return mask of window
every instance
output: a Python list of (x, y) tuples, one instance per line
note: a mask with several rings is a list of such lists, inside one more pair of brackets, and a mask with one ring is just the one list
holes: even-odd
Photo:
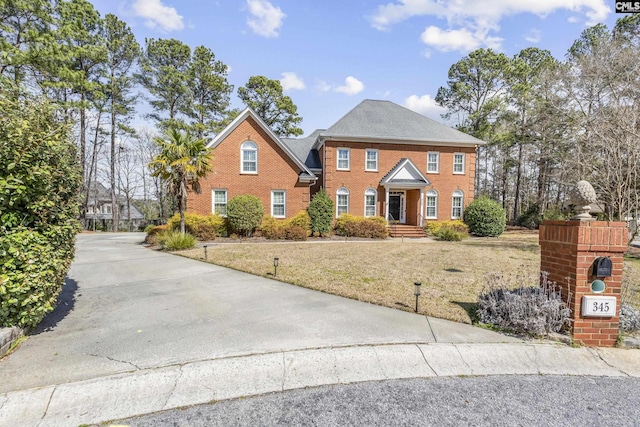
[(256, 143), (249, 141), (245, 141), (241, 146), (241, 172), (251, 174), (257, 174), (257, 154), (258, 148)]
[(460, 219), (462, 216), (463, 196), (464, 196), (463, 192), (459, 190), (455, 190), (453, 193), (452, 202), (452, 219)]
[(431, 219), (437, 219), (437, 199), (438, 195), (435, 190), (429, 190), (426, 194), (426, 218)]
[(375, 216), (376, 214), (377, 196), (377, 192), (374, 188), (370, 188), (365, 191), (365, 210), (364, 214), (366, 217)]
[(454, 153), (453, 173), (456, 174), (464, 174), (465, 153)]
[(349, 170), (350, 166), (350, 150), (347, 148), (339, 148), (337, 149), (338, 159), (337, 166), (337, 170)]
[(428, 152), (427, 155), (427, 173), (438, 173), (439, 171), (439, 153), (437, 152)]
[(378, 150), (374, 149), (367, 149), (366, 152), (366, 161), (365, 170), (368, 171), (378, 171)]
[(342, 187), (337, 190), (336, 197), (336, 201), (337, 217), (344, 213), (349, 213), (349, 189)]
[(227, 200), (227, 190), (213, 190), (213, 212), (222, 216), (226, 216)]
[(271, 216), (278, 218), (286, 218), (286, 192), (283, 190), (273, 190), (271, 193)]
[(109, 214), (113, 213), (112, 212), (112, 208), (111, 204), (106, 204), (102, 206), (102, 213)]

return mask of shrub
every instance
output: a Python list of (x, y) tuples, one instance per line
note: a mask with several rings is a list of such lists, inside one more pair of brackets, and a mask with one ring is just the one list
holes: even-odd
[(156, 245), (156, 244), (160, 244), (159, 239), (159, 235), (164, 232), (168, 229), (168, 225), (164, 225), (154, 226), (150, 229), (147, 232), (147, 234), (145, 238), (145, 243)]
[(486, 291), (479, 295), (477, 314), (480, 323), (492, 325), (500, 329), (533, 335), (540, 335), (561, 331), (570, 324), (570, 309), (562, 299), (555, 282), (548, 281), (546, 273), (542, 273), (542, 283), (538, 286), (526, 286), (523, 279), (519, 278), (518, 287), (512, 290), (509, 282), (499, 275), (492, 275), (488, 278)]
[(435, 236), (442, 227), (451, 229), (460, 233), (468, 234), (468, 228), (466, 224), (461, 220), (445, 220), (443, 221), (430, 221), (426, 223), (423, 227), (426, 234), (431, 236)]
[(274, 240), (284, 239), (284, 232), (283, 221), (280, 221), (270, 216), (265, 216), (259, 228), (259, 230), (263, 237)]
[(640, 310), (635, 309), (634, 307), (627, 303), (623, 302), (621, 305), (620, 314), (620, 330), (627, 333), (632, 332), (640, 331)]
[(322, 189), (313, 196), (308, 209), (308, 213), (310, 217), (311, 225), (311, 231), (321, 236), (327, 235), (331, 231), (333, 222), (334, 210), (334, 204), (330, 197), (326, 193), (325, 189)]
[(305, 240), (310, 234), (310, 222), (309, 217), (306, 211), (301, 211), (295, 216), (288, 220), (279, 220), (269, 216), (265, 216), (260, 226), (259, 230), (263, 237), (276, 240), (280, 239), (295, 240)]
[(192, 235), (188, 233), (181, 233), (178, 231), (167, 230), (159, 236), (163, 249), (169, 251), (175, 251), (180, 250), (191, 249), (195, 247), (196, 242), (196, 238)]
[(463, 231), (459, 231), (452, 227), (441, 227), (434, 233), (434, 237), (438, 240), (447, 241), (460, 241), (468, 237), (468, 233)]
[(303, 211), (298, 212), (295, 216), (287, 220), (288, 225), (295, 226), (302, 228), (307, 234), (307, 238), (311, 233), (311, 220), (309, 215), (306, 210), (301, 210)]
[(264, 215), (264, 209), (259, 198), (252, 195), (242, 195), (236, 196), (229, 200), (227, 207), (227, 220), (229, 225), (234, 232), (246, 236), (250, 236), (255, 229), (260, 225)]
[[(226, 223), (225, 218), (217, 214), (202, 215), (190, 213), (185, 213), (185, 227), (186, 231), (194, 236), (199, 240), (204, 241), (213, 240), (217, 237), (226, 235)], [(173, 230), (178, 230), (180, 225), (180, 217), (178, 213), (169, 219), (168, 224), (169, 228)]]
[(556, 209), (549, 209), (551, 210), (546, 210), (543, 215), (543, 219), (546, 220), (564, 220), (569, 218), (570, 217), (561, 211), (562, 210)]
[(146, 233), (148, 233), (156, 226), (153, 224), (149, 224), (142, 230)]
[(344, 236), (368, 238), (383, 239), (388, 236), (388, 232), (384, 218), (380, 217), (365, 217), (348, 214), (342, 214), (337, 218), (335, 228), (336, 234)]
[(284, 227), (284, 238), (287, 240), (303, 241), (307, 239), (308, 235), (308, 230), (300, 226), (292, 224), (286, 224)]
[(471, 233), (477, 236), (485, 237), (496, 237), (504, 232), (506, 224), (506, 217), (505, 210), (496, 202), (484, 196), (482, 196), (470, 203), (464, 211), (464, 221), (468, 226)]
[(516, 225), (527, 228), (532, 229), (537, 229), (542, 221), (542, 217), (539, 212), (538, 206), (535, 204), (533, 204), (523, 213), (516, 219)]

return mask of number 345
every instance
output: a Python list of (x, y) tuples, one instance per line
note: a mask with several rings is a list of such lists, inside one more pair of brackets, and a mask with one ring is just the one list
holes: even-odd
[(607, 313), (610, 309), (609, 302), (603, 302), (597, 303), (599, 302), (594, 302), (593, 305), (593, 312), (603, 312)]

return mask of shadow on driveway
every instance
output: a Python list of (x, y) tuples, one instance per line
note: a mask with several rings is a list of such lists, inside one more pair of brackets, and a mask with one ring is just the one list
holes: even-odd
[(77, 282), (73, 279), (66, 277), (65, 282), (57, 299), (56, 307), (53, 311), (46, 315), (40, 323), (29, 335), (37, 335), (44, 332), (48, 332), (54, 330), (58, 323), (64, 319), (74, 308), (76, 300), (76, 292), (78, 288)]

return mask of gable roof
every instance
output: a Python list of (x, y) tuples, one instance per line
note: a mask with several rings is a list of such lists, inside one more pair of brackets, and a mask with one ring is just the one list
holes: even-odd
[(303, 161), (308, 168), (313, 169), (322, 169), (322, 165), (320, 159), (318, 151), (313, 149), (313, 145), (324, 130), (325, 129), (317, 129), (306, 137), (298, 139), (294, 138), (283, 138), (281, 139), (298, 158)]
[(405, 186), (409, 184), (419, 187), (431, 185), (430, 181), (425, 176), (415, 164), (409, 158), (403, 158), (380, 180), (380, 185), (385, 186), (389, 186), (400, 185)]
[(316, 176), (292, 150), (289, 145), (284, 143), (257, 114), (254, 110), (248, 107), (243, 111), (221, 132), (207, 144), (207, 148), (215, 148), (227, 137), (245, 120), (250, 117), (254, 120), (269, 137), (274, 141), (301, 170), (301, 175), (310, 178), (315, 178)]
[(380, 142), (417, 143), (443, 143), (449, 145), (468, 146), (483, 145), (485, 142), (389, 101), (367, 99), (361, 102), (322, 134), (320, 139), (332, 139)]

